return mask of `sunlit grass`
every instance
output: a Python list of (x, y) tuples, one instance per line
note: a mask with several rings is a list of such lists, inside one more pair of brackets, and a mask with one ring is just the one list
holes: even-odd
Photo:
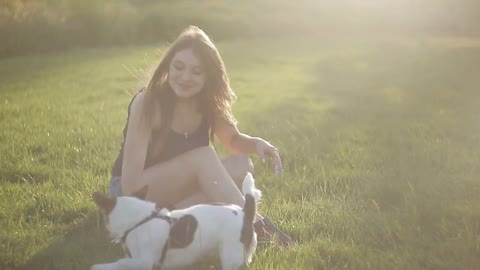
[[(432, 40), (395, 42), (282, 42), (265, 40), (225, 42), (217, 44), (224, 56), (233, 86), (239, 98), (234, 108), (241, 130), (269, 139), (281, 149), (286, 174), (278, 178), (273, 176), (271, 168), (255, 160), (258, 184), (265, 194), (260, 210), (298, 240), (299, 244), (289, 249), (263, 248), (257, 254), (251, 269), (474, 269), (480, 264), (480, 181), (480, 124), (477, 117), (480, 112), (480, 81), (476, 73), (480, 66), (480, 48), (473, 39), (466, 47), (453, 39), (449, 42)], [(103, 228), (97, 224), (96, 210), (90, 196), (93, 191), (106, 189), (111, 166), (117, 153), (130, 96), (139, 85), (142, 74), (156, 62), (160, 49), (149, 47), (134, 47), (121, 49), (96, 49), (0, 60), (0, 224), (0, 269), (87, 269), (91, 264), (109, 261), (122, 256), (120, 248), (110, 243)]]

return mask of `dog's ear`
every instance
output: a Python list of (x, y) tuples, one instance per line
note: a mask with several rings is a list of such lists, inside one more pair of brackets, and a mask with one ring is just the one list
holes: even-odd
[(143, 187), (131, 194), (132, 197), (135, 197), (142, 200), (145, 200), (146, 196), (148, 192), (148, 185), (147, 185)]
[(115, 206), (116, 204), (116, 198), (109, 198), (102, 193), (98, 192), (94, 192), (93, 194), (93, 198), (98, 207), (107, 213), (107, 214), (110, 213)]

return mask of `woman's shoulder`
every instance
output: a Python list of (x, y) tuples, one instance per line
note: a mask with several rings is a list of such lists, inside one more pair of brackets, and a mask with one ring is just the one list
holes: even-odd
[[(149, 114), (151, 118), (148, 122), (155, 123), (150, 127), (154, 128), (160, 123), (161, 119), (161, 112), (159, 108), (157, 103), (151, 104), (147, 104), (147, 98), (144, 91), (139, 91), (133, 98), (130, 105), (129, 112), (130, 116), (135, 115), (134, 117), (137, 121), (144, 118), (143, 117), (145, 113)], [(150, 105), (152, 107), (147, 107)]]
[(134, 111), (138, 111), (142, 109), (143, 109), (144, 105), (145, 95), (144, 91), (140, 91), (136, 93), (132, 98), (129, 105), (129, 113), (131, 113)]

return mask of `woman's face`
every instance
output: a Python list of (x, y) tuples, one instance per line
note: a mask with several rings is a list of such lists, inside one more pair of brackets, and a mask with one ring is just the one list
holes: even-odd
[(177, 52), (173, 57), (169, 67), (168, 78), (168, 82), (171, 88), (178, 97), (183, 98), (189, 98), (194, 96), (202, 90), (205, 84), (206, 78), (206, 72), (204, 67), (197, 56), (193, 52), (191, 49), (185, 49)]

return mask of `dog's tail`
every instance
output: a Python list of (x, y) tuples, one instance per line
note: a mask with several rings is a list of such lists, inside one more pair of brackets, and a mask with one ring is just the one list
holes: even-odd
[(244, 245), (247, 250), (251, 250), (252, 246), (252, 242), (254, 235), (254, 229), (253, 224), (254, 220), (257, 210), (257, 204), (261, 197), (261, 191), (255, 188), (254, 179), (251, 173), (247, 173), (246, 177), (244, 179), (242, 188), (245, 198), (245, 204), (243, 210), (244, 214), (243, 225), (241, 233), (241, 241)]
[(256, 189), (253, 176), (249, 171), (244, 179), (242, 188), (245, 198), (245, 205), (243, 210), (245, 214), (244, 221), (245, 224), (253, 224), (253, 223), (257, 209), (257, 204), (261, 197), (261, 190)]

